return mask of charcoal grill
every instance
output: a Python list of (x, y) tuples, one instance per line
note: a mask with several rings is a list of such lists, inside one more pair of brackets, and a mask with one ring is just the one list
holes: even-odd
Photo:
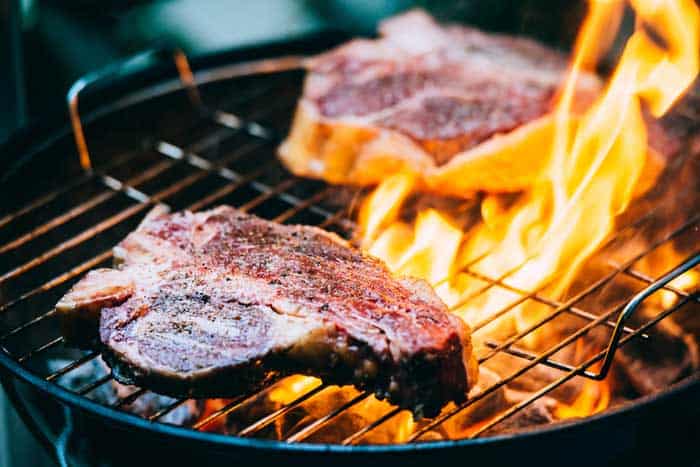
[[(521, 303), (534, 300), (549, 310), (545, 318), (504, 342), (488, 342), (491, 350), (482, 361), (504, 353), (524, 361), (522, 367), (459, 406), (425, 422), (403, 444), (365, 445), (362, 439), (401, 412), (393, 406), (335, 444), (313, 442), (315, 436), (370, 395), (360, 392), (278, 439), (261, 439), (264, 428), (330, 388), (322, 384), (305, 389), (291, 402), (225, 435), (207, 432), (207, 427), (234, 412), (261, 393), (241, 394), (190, 426), (177, 426), (162, 420), (187, 401), (176, 400), (143, 417), (121, 410), (149, 392), (138, 388), (108, 405), (94, 401), (89, 394), (112, 382), (110, 375), (93, 374), (78, 387), (67, 387), (64, 381), (97, 359), (98, 353), (65, 348), (51, 306), (85, 271), (111, 263), (111, 246), (133, 229), (153, 205), (162, 203), (176, 209), (204, 209), (224, 202), (275, 221), (314, 224), (349, 237), (355, 227), (346, 203), (336, 202), (338, 190), (322, 183), (291, 176), (277, 163), (274, 151), (289, 122), (302, 80), (301, 56), (326, 48), (339, 39), (322, 36), (278, 46), (201, 57), (190, 64), (182, 53), (147, 52), (78, 82), (68, 95), (71, 123), (51, 133), (30, 129), (5, 146), (4, 190), (0, 227), (0, 365), (3, 385), (21, 416), (58, 462), (65, 465), (179, 464), (214, 462), (283, 460), (292, 465), (333, 461), (339, 465), (363, 462), (373, 465), (399, 461), (411, 465), (425, 462), (486, 460), (495, 465), (524, 461), (550, 465), (576, 465), (658, 459), (668, 461), (693, 458), (694, 441), (700, 440), (700, 380), (692, 375), (665, 390), (582, 420), (555, 424), (516, 433), (487, 436), (488, 431), (573, 378), (603, 379), (618, 348), (632, 341), (650, 339), (655, 324), (698, 301), (696, 296), (669, 285), (671, 280), (700, 263), (699, 251), (655, 278), (635, 268), (652, 251), (682, 236), (697, 235), (700, 215), (694, 214), (600, 276), (562, 302), (547, 297), (541, 290), (525, 291), (507, 285), (507, 275), (495, 278), (479, 276), (486, 290), (498, 286), (518, 295), (518, 299), (493, 317), (497, 319)], [(425, 434), (505, 385), (541, 365), (560, 372), (557, 379), (488, 422), (465, 439), (429, 441)], [(522, 349), (517, 341), (565, 314), (577, 317), (581, 325), (565, 339), (539, 355)], [(556, 359), (558, 353), (599, 327), (610, 331), (609, 347), (573, 365)], [(609, 287), (621, 276), (637, 281), (639, 288), (610, 309), (586, 309), (585, 299)], [(647, 296), (662, 288), (676, 297), (675, 303), (647, 321), (627, 322)], [(629, 222), (606, 245), (625, 242), (625, 233), (655, 221), (658, 210), (649, 210)], [(280, 383), (272, 379), (264, 393)]]

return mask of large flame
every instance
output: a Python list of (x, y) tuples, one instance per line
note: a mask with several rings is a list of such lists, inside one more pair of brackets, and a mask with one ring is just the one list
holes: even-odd
[[(385, 261), (394, 273), (422, 277), (432, 284), (455, 313), (490, 337), (508, 336), (524, 329), (541, 318), (541, 311), (522, 303), (486, 326), (493, 315), (519, 299), (517, 294), (500, 287), (487, 287), (484, 277), (500, 280), (513, 290), (533, 291), (545, 287), (554, 296), (563, 294), (586, 259), (590, 257), (614, 229), (616, 215), (625, 210), (634, 194), (648, 154), (644, 107), (655, 117), (661, 117), (685, 91), (697, 75), (700, 16), (694, 0), (629, 0), (638, 18), (635, 31), (628, 40), (617, 65), (601, 95), (583, 115), (575, 118), (573, 112), (576, 84), (581, 71), (594, 66), (615, 33), (625, 4), (621, 1), (591, 0), (588, 15), (579, 33), (569, 75), (561, 90), (554, 114), (553, 143), (546, 170), (514, 204), (509, 205), (499, 196), (486, 196), (481, 207), (482, 222), (468, 232), (463, 232), (446, 213), (432, 208), (419, 213), (413, 221), (401, 219), (401, 208), (415, 187), (412, 175), (398, 174), (391, 176), (364, 201), (359, 218), (364, 249)], [(559, 416), (577, 416), (600, 410), (607, 404), (608, 395), (600, 394), (590, 401), (592, 390), (585, 385), (583, 394), (573, 404), (558, 411)], [(533, 346), (548, 342), (542, 333), (529, 335), (523, 344)], [(461, 272), (468, 265), (472, 274)]]

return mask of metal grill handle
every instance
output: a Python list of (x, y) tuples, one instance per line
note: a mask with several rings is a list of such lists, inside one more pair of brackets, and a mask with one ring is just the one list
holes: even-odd
[[(699, 252), (675, 268), (658, 279), (633, 297), (622, 310), (618, 318), (612, 335), (605, 353), (602, 365), (598, 373), (590, 373), (588, 376), (594, 379), (599, 380), (604, 379), (609, 371), (614, 359), (615, 353), (623, 333), (623, 329), (629, 319), (646, 299), (657, 291), (661, 289), (675, 279), (696, 266), (700, 263), (700, 254)], [(697, 295), (698, 291), (692, 294)]]
[(188, 59), (182, 50), (163, 47), (158, 47), (131, 56), (123, 60), (107, 66), (97, 71), (87, 74), (76, 81), (71, 87), (66, 96), (71, 123), (82, 168), (87, 171), (92, 170), (92, 164), (79, 111), (79, 95), (89, 88), (96, 89), (124, 79), (137, 74), (157, 64), (167, 61), (168, 57), (174, 62), (181, 82), (188, 91), (190, 99), (195, 106), (201, 107), (201, 100)]

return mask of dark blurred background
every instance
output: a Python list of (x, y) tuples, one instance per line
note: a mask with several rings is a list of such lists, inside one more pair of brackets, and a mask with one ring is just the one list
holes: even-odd
[[(575, 33), (583, 2), (572, 0), (458, 0), (453, 1), (409, 0), (183, 0), (157, 1), (130, 0), (0, 0), (0, 65), (0, 104), (0, 142), (16, 125), (63, 110), (65, 91), (78, 76), (159, 42), (181, 47), (191, 55), (286, 39), (326, 30), (342, 30), (354, 35), (371, 35), (382, 18), (414, 6), (424, 7), (441, 20), (467, 22), (489, 30), (518, 31), (564, 48)], [(25, 98), (18, 100), (22, 88)]]
[[(411, 7), (423, 7), (441, 20), (468, 23), (487, 30), (516, 32), (540, 39), (560, 48), (569, 47), (585, 8), (583, 0), (464, 0), (444, 1), (418, 0), (181, 0), (159, 1), (127, 0), (0, 0), (0, 144), (20, 126), (49, 121), (66, 122), (65, 95), (68, 88), (78, 77), (157, 43), (178, 46), (193, 55), (268, 43), (326, 31), (340, 31), (349, 35), (372, 35), (381, 19)], [(35, 467), (49, 465), (42, 450), (31, 438), (3, 398), (0, 390), (0, 467)]]

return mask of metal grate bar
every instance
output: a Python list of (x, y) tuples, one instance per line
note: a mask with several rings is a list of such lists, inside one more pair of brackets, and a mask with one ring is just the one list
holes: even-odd
[(75, 179), (71, 182), (64, 184), (59, 188), (31, 202), (20, 209), (10, 214), (4, 216), (0, 221), (0, 228), (8, 224), (16, 219), (25, 215), (36, 209), (41, 208), (55, 199), (81, 185), (88, 182), (98, 174), (103, 173), (105, 170), (113, 168), (120, 164), (127, 162), (138, 154), (138, 152), (129, 152), (121, 155), (115, 158), (98, 171), (93, 171), (83, 172)]
[[(366, 434), (400, 413), (404, 410), (399, 407), (395, 407), (381, 417), (341, 441), (341, 445), (350, 445), (355, 443), (359, 440)], [(531, 361), (535, 359), (536, 355), (521, 349), (511, 348), (504, 351), (508, 354)], [(574, 369), (574, 366), (559, 363), (546, 359), (541, 363), (543, 364), (562, 371), (570, 371)], [(492, 342), (485, 342), (485, 345), (493, 348), (499, 344)]]
[(262, 193), (252, 200), (240, 206), (243, 211), (250, 211), (264, 202), (290, 188), (299, 182), (299, 179), (295, 178), (290, 178), (283, 181), (272, 188), (261, 188)]
[(136, 390), (127, 396), (124, 397), (115, 402), (112, 406), (114, 408), (123, 408), (123, 407), (131, 404), (148, 391), (147, 389), (143, 388), (137, 388)]
[[(111, 251), (106, 251), (77, 266), (66, 272), (27, 292), (12, 300), (0, 305), (0, 313), (19, 303), (40, 293), (48, 291), (81, 273), (94, 267), (100, 263), (108, 259), (111, 255)], [(4, 339), (3, 335), (0, 340)]]
[[(192, 427), (194, 430), (199, 430), (219, 418), (227, 415), (245, 403), (253, 400), (271, 391), (279, 382), (269, 385), (257, 392), (253, 391), (251, 393), (240, 395), (232, 400), (232, 401), (203, 419), (196, 422)], [(269, 380), (274, 380), (278, 375), (275, 373), (271, 373), (267, 376)]]
[(301, 395), (281, 408), (262, 418), (249, 425), (238, 432), (236, 436), (248, 436), (253, 433), (258, 431), (297, 407), (317, 394), (328, 387), (322, 383)]
[(14, 269), (0, 276), (0, 284), (16, 277), (51, 259), (68, 250), (77, 246), (85, 241), (106, 230), (136, 214), (149, 206), (145, 204), (138, 204), (122, 211), (118, 214), (107, 220), (100, 222), (93, 227), (72, 238), (61, 243), (55, 247)]
[[(533, 296), (550, 284), (544, 284), (541, 286), (529, 293), (521, 295), (518, 299), (495, 312), (490, 316), (482, 320), (471, 327), (474, 333), (486, 326), (528, 300), (533, 299)], [(452, 306), (451, 311), (456, 310)]]
[(246, 401), (254, 398), (258, 396), (258, 394), (254, 394), (247, 397), (245, 396), (239, 396), (233, 399), (233, 401), (206, 417), (197, 421), (196, 423), (191, 426), (192, 429), (199, 430), (208, 425), (218, 418), (223, 417), (227, 415), (242, 405), (242, 403)]
[(353, 230), (351, 222), (347, 220), (346, 216), (347, 214), (347, 209), (340, 209), (331, 216), (327, 218), (318, 225), (319, 228), (327, 228), (332, 225), (338, 225), (343, 228), (347, 229), (351, 231)]
[[(607, 312), (602, 314), (598, 319), (589, 323), (538, 356), (535, 360), (498, 382), (461, 404), (455, 409), (439, 416), (429, 424), (411, 436), (410, 441), (418, 439), (421, 435), (442, 423), (497, 389), (512, 381), (543, 361), (573, 342), (599, 324), (605, 321), (624, 308), (624, 304), (612, 308)], [(679, 235), (694, 224), (700, 216), (696, 216), (678, 229), (657, 242), (645, 251), (625, 263), (625, 267), (629, 267), (653, 249)], [(482, 358), (481, 361), (486, 361), (494, 355), (538, 327), (534, 325), (528, 328), (528, 332), (518, 333), (518, 339), (510, 338), (504, 343), (494, 348), (486, 359)], [(590, 289), (597, 290), (600, 286), (599, 281), (571, 299), (576, 301), (589, 293)], [(626, 334), (625, 339), (638, 334)], [(645, 330), (643, 326), (637, 332)], [(549, 317), (546, 317), (547, 322)]]
[[(530, 397), (511, 407), (475, 432), (469, 437), (472, 438), (478, 437), (496, 425), (529, 405), (533, 402), (560, 386), (574, 377), (579, 375), (594, 364), (602, 360), (607, 351), (603, 350), (580, 365), (572, 369), (569, 373), (538, 391)], [(633, 334), (627, 335), (620, 340), (618, 348), (623, 346), (632, 339), (639, 336), (642, 332), (650, 328), (660, 321), (681, 308), (692, 299), (689, 296), (684, 297), (675, 305), (661, 313), (642, 326)]]
[[(7, 304), (0, 308), (0, 313), (8, 307), (20, 302), (40, 293), (48, 291), (57, 286), (109, 259), (112, 254), (111, 249), (87, 261), (65, 273), (51, 280), (39, 287), (34, 289), (29, 292), (24, 294), (17, 299)], [(4, 341), (8, 338), (40, 322), (56, 313), (56, 309), (52, 309), (47, 312), (32, 319), (14, 328), (10, 331), (0, 337), (0, 342)]]
[[(29, 232), (5, 244), (0, 247), (0, 254), (15, 249), (62, 225), (77, 217), (95, 207), (113, 198), (121, 192), (125, 192), (128, 196), (130, 186), (136, 185), (154, 177), (171, 166), (165, 163), (160, 163), (140, 174), (131, 178), (117, 189), (106, 191), (92, 198), (57, 216)], [(103, 172), (96, 175), (104, 181), (111, 178)]]
[(34, 356), (54, 347), (62, 343), (63, 339), (62, 337), (58, 337), (30, 351), (17, 359), (18, 363), (24, 363), (28, 360), (34, 357)]
[(212, 116), (215, 122), (225, 127), (235, 129), (243, 129), (248, 133), (253, 136), (265, 139), (270, 139), (274, 138), (274, 133), (260, 124), (254, 121), (246, 121), (235, 115), (222, 110), (216, 110)]
[[(655, 280), (649, 276), (643, 273), (630, 268), (626, 268), (623, 273), (629, 276), (648, 284), (652, 284)], [(690, 293), (669, 284), (662, 287), (663, 289), (673, 293), (679, 297), (689, 297), (694, 295)], [(695, 296), (693, 300), (700, 301), (700, 297)]]
[(175, 401), (171, 404), (146, 418), (150, 421), (156, 421), (170, 413), (174, 410), (179, 407), (190, 399), (184, 399), (179, 399)]
[(188, 209), (195, 211), (200, 209), (220, 199), (238, 189), (263, 173), (274, 164), (270, 161), (262, 166), (258, 169), (252, 172), (242, 179), (225, 185), (211, 194), (204, 197), (189, 206)]
[(101, 377), (95, 381), (87, 384), (81, 388), (77, 391), (76, 391), (79, 395), (83, 396), (89, 393), (94, 390), (98, 387), (106, 383), (112, 379), (112, 375), (108, 374)]
[[(528, 299), (532, 299), (544, 304), (556, 307), (560, 307), (564, 305), (559, 302), (542, 297), (538, 294), (547, 287), (551, 283), (545, 283), (532, 292), (528, 292), (509, 285), (502, 281), (505, 277), (493, 279), (472, 270), (473, 266), (489, 255), (493, 251), (487, 251), (461, 268), (455, 275), (461, 273), (466, 273), (481, 280), (488, 282), (488, 286), (484, 287), (485, 291), (492, 287), (497, 285), (516, 293), (523, 295), (516, 303), (512, 304), (472, 327), (474, 330), (482, 328), (514, 307)], [(599, 249), (601, 251), (620, 239), (625, 231), (637, 228), (651, 219), (662, 207), (655, 207), (644, 215), (619, 229), (616, 234), (605, 240)], [(571, 306), (564, 308), (566, 312), (588, 319), (596, 316), (575, 307)], [(451, 306), (451, 311), (463, 306), (475, 297), (471, 297), (461, 301), (456, 305)], [(635, 330), (626, 326), (622, 329), (625, 333), (629, 333)], [(451, 277), (448, 277), (438, 282), (438, 284), (449, 281)], [(527, 260), (514, 269), (517, 270), (527, 262)], [(606, 326), (610, 326), (614, 327), (616, 323), (606, 323)], [(642, 256), (646, 255), (651, 250), (647, 250)], [(507, 271), (506, 276), (511, 275)], [(649, 336), (643, 335), (642, 337), (646, 338)]]
[[(321, 202), (329, 196), (333, 191), (331, 187), (326, 187), (326, 188), (297, 204), (275, 218), (275, 222), (285, 223), (293, 216)], [(333, 216), (326, 216), (326, 219), (328, 219)]]
[(75, 180), (71, 183), (68, 183), (53, 191), (29, 203), (17, 211), (6, 215), (0, 219), (0, 228), (10, 223), (16, 219), (24, 215), (49, 203), (63, 194), (68, 192), (78, 186), (89, 181), (92, 177), (92, 173), (82, 173), (80, 177)]
[[(534, 361), (537, 357), (537, 355), (517, 347), (511, 346), (503, 350), (503, 352), (509, 355), (530, 361)], [(540, 363), (551, 368), (563, 371), (571, 371), (574, 367), (571, 365), (555, 361), (547, 358)], [(491, 348), (495, 348), (502, 344), (492, 341), (487, 341), (483, 344)], [(586, 372), (585, 376), (591, 378), (595, 378), (595, 374)]]
[[(630, 266), (643, 257), (656, 247), (676, 237), (695, 224), (700, 220), (699, 214), (688, 221), (678, 229), (669, 235), (654, 243), (646, 250), (627, 261), (622, 267), (614, 270), (591, 285), (570, 299), (540, 321), (534, 323), (521, 332), (509, 338), (500, 346), (492, 351), (484, 361), (488, 360), (501, 350), (538, 329), (558, 316), (567, 308), (604, 286), (624, 269)], [(597, 318), (594, 322), (600, 321)]]
[(354, 397), (349, 401), (308, 425), (299, 431), (287, 438), (286, 441), (291, 443), (301, 441), (310, 436), (348, 409), (371, 396), (371, 393), (363, 392)]
[[(562, 306), (561, 302), (540, 295), (539, 293), (550, 285), (552, 282), (547, 282), (531, 292), (526, 291), (516, 287), (496, 281), (493, 281), (497, 285), (511, 292), (521, 295), (521, 297), (514, 303), (486, 318), (472, 327), (473, 332), (489, 324), (509, 310), (529, 299), (533, 300), (553, 308), (558, 308)], [(585, 311), (572, 305), (564, 309), (565, 312), (590, 321), (596, 319), (597, 315)], [(470, 270), (464, 270), (465, 273), (484, 281), (492, 281), (489, 277), (476, 273)], [(611, 320), (604, 323), (605, 326), (614, 329), (617, 324)], [(623, 326), (623, 332), (630, 333), (636, 331), (628, 326)], [(646, 334), (642, 338), (649, 338)], [(451, 307), (452, 311), (457, 307)]]
[[(493, 252), (493, 249), (489, 249), (469, 261), (454, 273), (443, 278), (430, 285), (435, 288), (441, 285), (449, 283), (449, 281), (458, 276), (459, 274), (464, 272), (488, 256)], [(454, 306), (450, 309), (454, 310), (457, 306)]]
[(487, 284), (470, 293), (465, 297), (463, 297), (455, 304), (450, 308), (454, 310), (460, 308), (468, 303), (472, 300), (480, 296), (494, 287), (501, 285), (503, 280), (509, 277), (524, 267), (531, 258), (528, 258), (516, 266), (506, 271), (497, 278), (495, 279), (486, 278)]
[(92, 208), (115, 196), (117, 192), (111, 191), (106, 191), (77, 206), (58, 216), (27, 233), (1, 246), (0, 247), (0, 254), (13, 250), (51, 230), (86, 212)]
[[(296, 206), (300, 205), (302, 202), (302, 200), (295, 196), (287, 193), (281, 193), (278, 198), (291, 205)], [(326, 210), (316, 205), (312, 205), (307, 208), (310, 212), (312, 212), (326, 218), (333, 216), (333, 213)], [(264, 189), (265, 185), (259, 182), (254, 182), (259, 185), (260, 189)], [(271, 189), (268, 186), (267, 189)], [(299, 180), (297, 177), (297, 181)]]
[(10, 331), (0, 337), (0, 343), (15, 335), (34, 325), (35, 325), (48, 318), (55, 315), (58, 311), (54, 308), (53, 308), (47, 312), (40, 315), (14, 328)]
[(290, 107), (294, 104), (294, 95), (289, 90), (289, 86), (284, 86), (281, 92), (283, 96), (270, 103), (256, 111), (252, 111), (248, 117), (244, 118), (237, 114), (219, 108), (209, 112), (207, 116), (211, 119), (212, 122), (225, 128), (240, 130), (244, 131), (251, 136), (263, 139), (274, 140), (278, 139), (276, 132), (258, 122), (260, 118), (271, 114), (276, 111)]
[[(229, 169), (219, 170), (219, 164), (213, 164), (209, 161), (191, 152), (188, 152), (170, 143), (164, 142), (160, 142), (157, 147), (158, 151), (170, 157), (181, 158), (189, 162), (196, 167), (205, 170), (215, 172), (222, 177), (235, 182), (241, 178), (241, 175)], [(291, 178), (280, 183), (289, 183), (289, 186), (274, 193), (280, 199), (291, 205), (300, 205), (303, 201), (297, 197), (283, 191), (288, 188), (294, 183), (300, 182), (298, 178)], [(279, 185), (273, 187), (259, 181), (251, 180), (250, 187), (263, 194), (275, 191)], [(334, 214), (315, 205), (309, 205), (308, 209), (313, 212), (327, 218)], [(289, 180), (294, 180), (293, 183)]]
[(93, 360), (101, 354), (97, 351), (93, 351), (74, 361), (51, 374), (44, 379), (47, 381), (53, 381), (59, 377), (83, 365), (84, 364)]
[[(222, 177), (231, 181), (238, 181), (241, 175), (230, 169), (226, 168), (219, 168), (206, 159), (194, 153), (186, 151), (170, 143), (161, 141), (157, 146), (158, 151), (167, 156), (186, 160), (196, 167), (205, 170), (215, 172)], [(278, 191), (273, 194), (289, 204), (296, 206), (301, 205), (302, 200), (292, 195), (282, 192), (292, 186), (291, 179), (296, 183), (301, 179), (294, 177), (281, 182), (290, 184), (283, 189), (278, 189), (279, 185), (273, 188), (269, 185), (258, 181), (251, 181), (250, 186), (261, 193), (267, 193), (277, 189)], [(333, 214), (310, 202), (306, 208), (315, 213), (327, 218)], [(274, 159), (269, 162), (270, 166), (275, 163)], [(225, 191), (226, 187), (222, 187), (222, 192)]]
[(388, 412), (378, 419), (347, 437), (341, 441), (341, 445), (350, 445), (361, 439), (364, 435), (373, 430), (388, 420), (399, 414), (403, 409), (396, 407)]
[[(298, 208), (298, 210), (306, 209), (326, 218), (333, 216), (332, 213), (310, 202), (302, 200), (284, 191), (300, 181), (297, 177), (288, 179), (273, 187), (267, 184), (254, 180), (248, 180), (250, 187), (267, 196), (255, 205), (275, 195), (280, 199), (293, 206)], [(209, 167), (214, 171), (211, 162), (192, 153), (186, 153), (183, 157), (200, 168)], [(241, 175), (229, 169), (217, 171), (217, 174), (225, 178), (234, 182), (240, 180)], [(220, 189), (221, 195), (215, 193), (210, 195), (217, 199), (233, 191), (230, 187), (226, 185)], [(182, 150), (169, 143), (166, 142), (169, 154), (165, 155), (181, 154)], [(203, 202), (202, 200), (194, 205), (202, 207), (212, 201)], [(265, 167), (275, 164), (275, 160), (271, 160)], [(263, 173), (262, 168), (254, 173)]]
[[(22, 295), (16, 299), (0, 306), (0, 312), (39, 293), (44, 292), (74, 277), (104, 261), (111, 257), (111, 251), (107, 251), (87, 261), (65, 273), (30, 291)], [(28, 328), (55, 314), (55, 309), (50, 311), (38, 317), (26, 322), (0, 337), (0, 341), (5, 340), (9, 337)], [(240, 178), (241, 183), (237, 184), (236, 187), (240, 186), (251, 178), (247, 176)], [(235, 155), (236, 159), (247, 151), (236, 151)], [(263, 171), (256, 171), (256, 176), (260, 174)], [(148, 171), (140, 176), (144, 178)], [(160, 166), (165, 165), (161, 163)]]

